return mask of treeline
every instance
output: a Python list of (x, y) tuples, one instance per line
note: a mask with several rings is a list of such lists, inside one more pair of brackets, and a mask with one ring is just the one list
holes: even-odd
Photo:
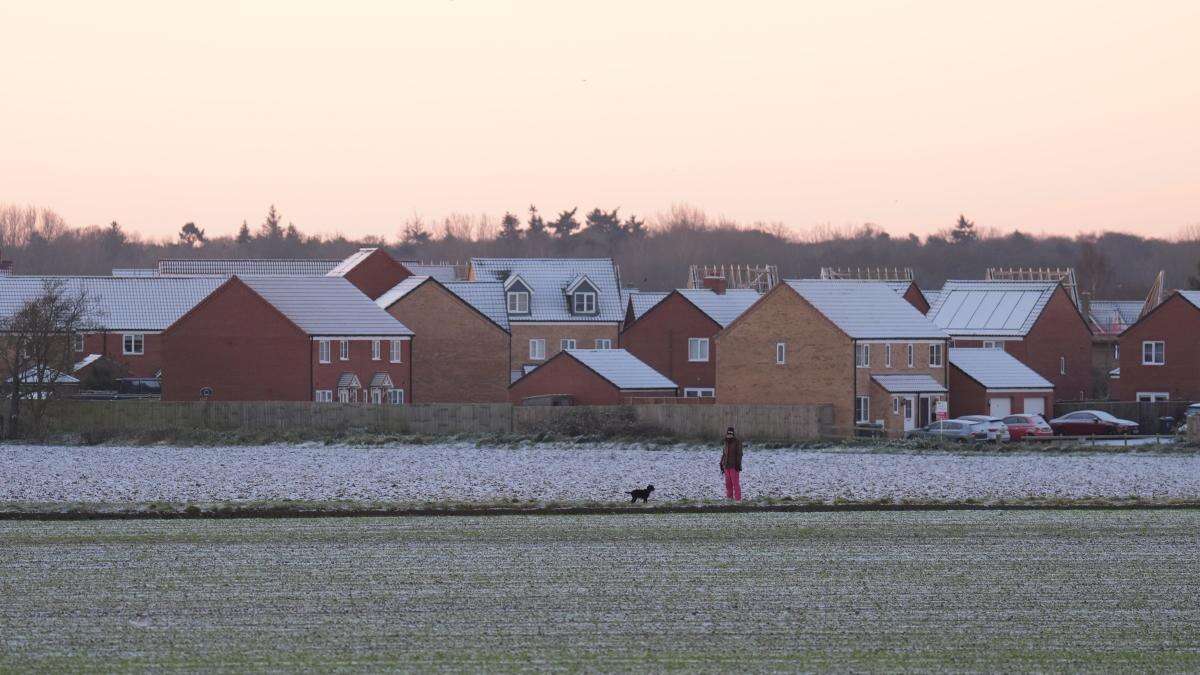
[(893, 236), (876, 225), (796, 231), (778, 223), (745, 225), (711, 217), (697, 209), (679, 205), (648, 220), (599, 207), (582, 214), (576, 208), (545, 214), (535, 207), (500, 217), (453, 215), (435, 223), (412, 217), (392, 234), (357, 238), (306, 235), (272, 207), (255, 227), (244, 221), (234, 235), (210, 236), (200, 224), (184, 223), (175, 238), (156, 241), (125, 230), (118, 222), (103, 226), (71, 227), (52, 210), (0, 205), (0, 246), (18, 274), (106, 274), (118, 267), (150, 267), (162, 258), (342, 258), (362, 246), (384, 246), (400, 259), (462, 263), (473, 256), (538, 256), (613, 257), (619, 263), (624, 283), (645, 289), (666, 289), (684, 285), (690, 264), (775, 264), (786, 278), (817, 276), (821, 267), (912, 267), (922, 288), (939, 288), (947, 278), (981, 278), (986, 268), (1024, 266), (1075, 267), (1081, 287), (1098, 298), (1141, 298), (1160, 269), (1166, 271), (1168, 287), (1188, 287), (1196, 275), (1200, 249), (1200, 228), (1193, 228), (1171, 240), (1111, 232), (1074, 236), (1037, 236), (1019, 231), (1003, 233), (977, 226), (965, 217), (929, 237)]

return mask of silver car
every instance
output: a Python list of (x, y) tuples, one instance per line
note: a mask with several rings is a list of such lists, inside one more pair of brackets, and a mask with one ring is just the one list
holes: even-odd
[(925, 427), (908, 431), (907, 438), (925, 438), (964, 441), (988, 441), (989, 433), (986, 423), (960, 419), (933, 422)]
[(1007, 426), (1001, 418), (984, 415), (968, 415), (957, 418), (957, 419), (975, 422), (986, 423), (988, 432), (988, 440), (1002, 442), (1008, 442), (1011, 437)]

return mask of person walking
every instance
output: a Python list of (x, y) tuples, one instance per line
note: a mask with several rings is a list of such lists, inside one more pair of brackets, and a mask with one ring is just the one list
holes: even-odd
[(740, 473), (742, 469), (743, 450), (741, 441), (736, 437), (734, 427), (729, 427), (725, 433), (724, 446), (720, 462), (720, 468), (725, 480), (726, 495), (729, 500), (741, 501)]

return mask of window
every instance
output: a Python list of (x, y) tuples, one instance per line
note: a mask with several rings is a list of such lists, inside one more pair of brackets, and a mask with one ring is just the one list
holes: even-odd
[(350, 346), (349, 340), (344, 339), (339, 341), (339, 359), (344, 361), (349, 360)]
[(1119, 343), (1114, 343), (1113, 348), (1113, 357), (1114, 361), (1120, 361), (1120, 347)]
[(332, 390), (316, 390), (314, 398), (315, 402), (322, 403), (330, 403), (333, 399), (333, 394)]
[(388, 393), (389, 404), (394, 405), (402, 405), (405, 401), (405, 393), (403, 389), (391, 389)]
[(128, 355), (140, 355), (144, 354), (144, 334), (133, 333), (135, 334), (123, 334), (123, 354)]
[(347, 389), (349, 397), (349, 403), (358, 403), (358, 388), (350, 388)]
[(983, 341), (982, 346), (985, 349), (1000, 349), (1002, 344), (998, 341)]
[(786, 343), (782, 342), (776, 343), (775, 356), (776, 364), (786, 364)]
[(339, 402), (344, 403), (350, 402), (350, 390), (345, 388), (340, 388), (338, 391), (338, 398)]
[(910, 343), (906, 345), (906, 359), (908, 368), (913, 368), (915, 364), (915, 349), (913, 344)]
[(1142, 344), (1142, 365), (1165, 365), (1165, 341), (1144, 341)]
[(529, 344), (529, 358), (532, 360), (545, 360), (545, 339), (539, 338), (537, 339), (530, 339)]
[(691, 362), (709, 362), (709, 338), (689, 338), (688, 345), (688, 360)]
[(892, 402), (892, 414), (899, 414), (900, 410), (900, 397), (893, 396), (891, 400)]
[(870, 344), (856, 344), (855, 349), (855, 363), (856, 367), (870, 367)]
[(565, 338), (560, 340), (560, 350), (572, 350), (576, 348), (576, 339)]
[(1169, 401), (1170, 399), (1169, 393), (1165, 392), (1138, 392), (1135, 399), (1139, 402), (1152, 402)]
[(885, 367), (890, 368), (892, 367), (892, 344), (885, 344)]
[(329, 340), (318, 340), (319, 352), (319, 363), (330, 363), (331, 357), (330, 343)]
[(84, 342), (84, 335), (81, 333), (73, 333), (72, 336), (72, 342), (74, 351), (79, 352), (83, 352), (85, 347)]
[(855, 421), (858, 423), (864, 423), (869, 421), (869, 397), (865, 396), (855, 396)]
[(592, 314), (596, 312), (596, 294), (593, 292), (577, 292), (573, 294), (573, 309), (575, 314)]
[(529, 291), (509, 291), (506, 296), (507, 300), (507, 309), (509, 313), (516, 314), (529, 314)]
[(372, 340), (371, 347), (371, 356), (372, 360), (381, 360), (381, 341), (377, 339), (374, 340)]
[(1060, 357), (1060, 375), (1066, 375), (1067, 369), (1065, 357)]
[(400, 363), (402, 359), (402, 340), (390, 340), (390, 361), (393, 363)]
[(382, 403), (382, 390), (378, 388), (374, 388), (370, 390), (370, 403), (377, 405)]
[(595, 339), (595, 349), (612, 349), (612, 343), (611, 339), (605, 339)]
[(684, 398), (715, 397), (715, 390), (712, 388), (684, 388)]
[(929, 367), (941, 367), (943, 364), (943, 344), (931, 344), (929, 347)]

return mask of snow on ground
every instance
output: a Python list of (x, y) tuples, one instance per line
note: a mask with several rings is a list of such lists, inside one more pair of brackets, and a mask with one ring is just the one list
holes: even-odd
[[(378, 448), (279, 446), (217, 448), (0, 446), (0, 502), (102, 502), (107, 503), (255, 501), (260, 500), (346, 500), (408, 503), (526, 501), (590, 502), (624, 500), (623, 491), (654, 483), (653, 501), (722, 498), (717, 449), (682, 446), (648, 450), (635, 445), (538, 445), (510, 448), (479, 448), (467, 443)], [(779, 497), (825, 501), (926, 500), (932, 501), (1107, 498), (1200, 499), (1200, 455), (1135, 453), (1007, 454), (894, 453), (849, 449), (807, 451), (759, 449), (748, 447), (742, 478), (744, 498)]]

